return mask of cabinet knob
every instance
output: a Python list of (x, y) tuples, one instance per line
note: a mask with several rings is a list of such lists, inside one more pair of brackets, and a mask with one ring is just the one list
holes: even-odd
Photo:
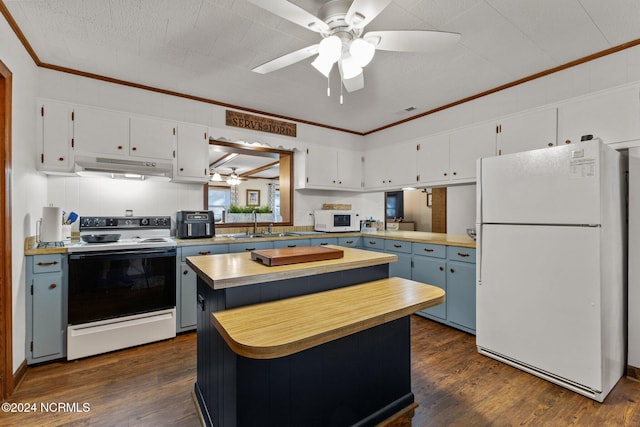
[(188, 270), (184, 270), (183, 273), (183, 275), (188, 275)]
[(135, 147), (130, 148), (133, 150), (131, 151), (135, 151), (138, 149)]
[(554, 146), (553, 142), (549, 142), (548, 145), (548, 147), (553, 147)]
[(183, 170), (184, 172), (184, 168), (180, 168), (181, 173)]
[(453, 175), (457, 175), (457, 172), (453, 172)]
[(118, 146), (117, 147), (118, 150), (122, 150), (123, 148), (124, 147), (120, 145)]
[(338, 181), (339, 184), (342, 184), (342, 181)]
[(454, 269), (452, 267), (450, 270), (451, 273), (454, 273)]
[(440, 271), (444, 271), (444, 267), (442, 266), (440, 266), (439, 269)]
[(63, 157), (59, 157), (58, 161), (59, 159), (59, 161), (63, 161), (66, 159)]
[(442, 175), (447, 176), (448, 174), (446, 172)]
[(56, 288), (58, 286), (54, 283), (50, 284), (48, 288), (51, 289), (51, 290)]
[(569, 140), (568, 138), (566, 141), (565, 139), (565, 144), (570, 144), (571, 142), (570, 138)]

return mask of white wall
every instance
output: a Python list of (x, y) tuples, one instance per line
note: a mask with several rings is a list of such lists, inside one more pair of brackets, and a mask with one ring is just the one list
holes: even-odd
[(447, 187), (447, 234), (459, 234), (466, 235), (466, 228), (475, 228), (476, 202), (476, 185), (462, 185)]
[(10, 173), (11, 178), (12, 232), (12, 277), (13, 367), (14, 373), (25, 359), (25, 288), (24, 239), (33, 234), (33, 218), (39, 217), (46, 200), (46, 179), (35, 172), (36, 152), (35, 138), (36, 134), (36, 112), (34, 100), (37, 92), (37, 70), (33, 62), (4, 19), (0, 19), (0, 59), (12, 73), (12, 169)]

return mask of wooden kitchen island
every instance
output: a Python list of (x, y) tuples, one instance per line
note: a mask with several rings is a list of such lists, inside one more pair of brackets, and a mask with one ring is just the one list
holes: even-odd
[(209, 426), (362, 426), (375, 425), (415, 405), (411, 388), (409, 315), (414, 312), (444, 302), (444, 293), (441, 289), (405, 279), (388, 278), (388, 263), (396, 260), (395, 255), (335, 246), (345, 252), (343, 258), (270, 267), (251, 260), (250, 252), (189, 257), (186, 261), (198, 275), (197, 376), (194, 393), (205, 424)]

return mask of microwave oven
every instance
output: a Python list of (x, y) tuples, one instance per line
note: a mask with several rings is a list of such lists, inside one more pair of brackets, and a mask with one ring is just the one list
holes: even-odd
[(345, 232), (360, 231), (360, 226), (359, 215), (353, 211), (341, 210), (316, 210), (314, 213), (314, 230), (326, 232)]

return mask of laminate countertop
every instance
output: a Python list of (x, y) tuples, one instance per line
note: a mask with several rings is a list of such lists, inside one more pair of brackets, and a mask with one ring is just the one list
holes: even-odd
[(258, 359), (267, 359), (286, 356), (358, 332), (407, 316), (415, 312), (444, 302), (445, 291), (437, 287), (397, 277), (390, 278), (323, 292), (227, 310), (212, 314), (212, 323), (233, 351), (242, 356)]
[(339, 246), (326, 245), (344, 251), (343, 258), (277, 266), (266, 266), (259, 262), (252, 260), (250, 252), (211, 255), (193, 256), (187, 258), (187, 263), (201, 279), (214, 289), (220, 289), (276, 281), (286, 279), (347, 270), (384, 264), (397, 261), (396, 255)]

